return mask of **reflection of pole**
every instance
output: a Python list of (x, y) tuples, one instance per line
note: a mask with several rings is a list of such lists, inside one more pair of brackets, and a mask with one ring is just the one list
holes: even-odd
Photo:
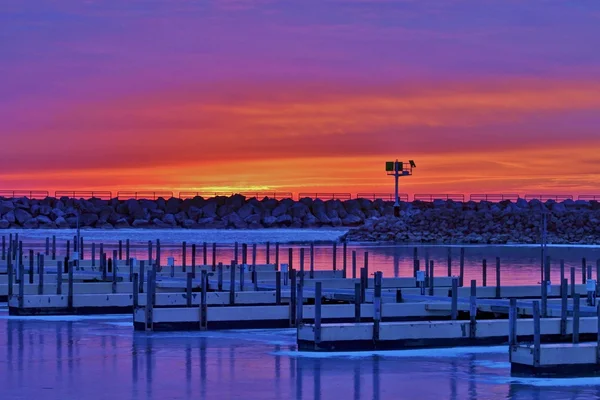
[(394, 216), (399, 218), (400, 214), (399, 193), (399, 164), (398, 160), (396, 160), (395, 165), (394, 178), (395, 176), (395, 197), (394, 212)]

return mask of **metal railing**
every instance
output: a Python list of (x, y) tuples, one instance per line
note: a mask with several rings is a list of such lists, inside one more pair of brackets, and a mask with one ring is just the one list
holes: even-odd
[(299, 193), (299, 199), (306, 198), (326, 200), (348, 200), (352, 199), (352, 195), (349, 193)]
[(25, 197), (31, 199), (44, 199), (49, 197), (49, 192), (41, 190), (0, 190), (0, 198), (21, 198)]
[(600, 195), (579, 195), (577, 200), (594, 201), (600, 201)]
[(104, 200), (112, 200), (112, 192), (108, 191), (55, 191), (54, 196), (56, 198), (60, 198), (64, 197), (76, 199), (92, 199), (92, 198)]
[(238, 193), (248, 198), (255, 198), (259, 199), (268, 198), (280, 200), (285, 199), (293, 199), (293, 194), (290, 192), (242, 192)]
[(489, 202), (498, 201), (503, 201), (507, 200), (514, 201), (518, 200), (521, 197), (517, 194), (470, 194), (470, 201), (491, 201)]
[(525, 200), (531, 200), (536, 199), (541, 201), (545, 201), (552, 200), (559, 202), (560, 201), (569, 200), (573, 200), (573, 196), (571, 195), (551, 195), (537, 194), (535, 195), (525, 195)]
[(419, 201), (432, 202), (435, 200), (451, 200), (459, 202), (464, 202), (465, 197), (464, 194), (414, 194), (414, 201)]
[[(395, 195), (390, 193), (360, 193), (356, 194), (356, 199), (361, 198), (371, 200), (377, 200), (379, 199), (387, 201), (395, 201)], [(399, 200), (404, 202), (408, 202), (409, 200), (409, 195), (407, 194), (399, 194)]]
[(177, 196), (181, 199), (189, 199), (197, 197), (201, 197), (205, 199), (213, 198), (218, 197), (228, 197), (232, 195), (232, 193), (230, 192), (179, 192), (179, 196)]
[(135, 200), (142, 199), (155, 200), (159, 198), (169, 199), (173, 197), (173, 192), (165, 191), (120, 191), (116, 193), (119, 200), (137, 199)]

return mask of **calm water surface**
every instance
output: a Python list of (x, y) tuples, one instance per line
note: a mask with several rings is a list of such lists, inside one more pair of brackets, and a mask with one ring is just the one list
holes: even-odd
[(228, 331), (201, 333), (170, 333), (156, 334), (134, 333), (129, 316), (109, 316), (94, 318), (71, 317), (23, 318), (9, 317), (3, 309), (0, 313), (0, 386), (3, 399), (43, 399), (47, 400), (86, 399), (92, 400), (109, 399), (355, 399), (588, 399), (600, 398), (600, 378), (572, 379), (511, 379), (506, 347), (499, 347), (375, 353), (316, 354), (295, 352), (295, 330)]

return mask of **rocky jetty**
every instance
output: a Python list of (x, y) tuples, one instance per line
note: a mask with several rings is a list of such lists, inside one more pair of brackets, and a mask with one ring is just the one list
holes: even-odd
[(464, 243), (535, 243), (540, 239), (541, 210), (548, 210), (548, 238), (550, 243), (600, 243), (600, 203), (568, 200), (561, 203), (519, 200), (515, 202), (505, 201), (499, 203), (442, 201), (402, 203), (400, 217), (393, 217), (393, 203), (380, 200), (355, 199), (346, 201), (310, 199), (293, 200), (259, 199), (236, 195), (229, 197), (181, 199), (176, 198), (151, 200), (117, 200), (54, 198), (36, 200), (24, 198), (12, 199), (0, 199), (0, 229), (16, 228), (43, 229), (76, 228), (78, 214), (81, 228), (145, 228), (232, 229), (352, 227), (347, 239), (355, 241), (370, 241)]

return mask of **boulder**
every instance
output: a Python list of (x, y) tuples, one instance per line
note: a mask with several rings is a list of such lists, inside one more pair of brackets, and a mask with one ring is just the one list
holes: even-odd
[(56, 220), (54, 222), (58, 228), (65, 229), (63, 228), (68, 228), (70, 227), (69, 224), (63, 216), (56, 218)]
[(166, 207), (165, 212), (168, 213), (176, 215), (180, 210), (180, 206), (182, 202), (180, 199), (172, 197), (166, 201)]
[(9, 212), (9, 211), (13, 211), (16, 208), (13, 202), (9, 200), (4, 200), (0, 201), (0, 215), (3, 215)]
[(189, 219), (196, 221), (200, 218), (201, 218), (203, 214), (203, 210), (202, 209), (195, 206), (190, 206), (187, 211), (187, 213), (189, 217)]
[(38, 219), (32, 218), (26, 221), (22, 224), (23, 228), (30, 229), (35, 229), (39, 227), (39, 224), (37, 220)]
[(98, 222), (99, 218), (97, 214), (85, 213), (80, 216), (80, 226), (92, 226)]
[(150, 221), (145, 219), (135, 219), (132, 224), (132, 227), (137, 228), (146, 228), (150, 226)]
[(14, 215), (16, 220), (20, 225), (24, 226), (25, 223), (33, 218), (31, 214), (23, 209), (18, 208), (14, 210)]
[(126, 218), (120, 218), (115, 222), (114, 227), (118, 229), (123, 228), (128, 228), (131, 226)]
[(8, 229), (10, 227), (10, 223), (6, 220), (5, 219), (1, 219), (0, 222), (0, 229)]
[(162, 220), (164, 223), (169, 225), (172, 227), (176, 226), (177, 224), (177, 222), (175, 216), (172, 214), (165, 214)]
[(174, 215), (176, 221), (180, 226), (185, 220), (189, 219), (187, 214), (183, 211), (181, 211)]
[(144, 219), (145, 215), (145, 211), (144, 210), (137, 200), (133, 199), (130, 199), (126, 201), (126, 202), (128, 213), (129, 216), (135, 220), (136, 219)]
[(351, 214), (350, 213), (347, 217), (342, 220), (342, 224), (345, 226), (358, 226), (362, 224), (363, 220), (359, 217), (355, 215)]
[(217, 208), (218, 206), (216, 202), (211, 200), (203, 207), (202, 208), (202, 212), (205, 218), (206, 217), (210, 217), (215, 218), (217, 215)]
[(10, 223), (11, 224), (15, 224), (16, 222), (15, 212), (13, 211), (9, 211), (4, 215), (4, 219)]

